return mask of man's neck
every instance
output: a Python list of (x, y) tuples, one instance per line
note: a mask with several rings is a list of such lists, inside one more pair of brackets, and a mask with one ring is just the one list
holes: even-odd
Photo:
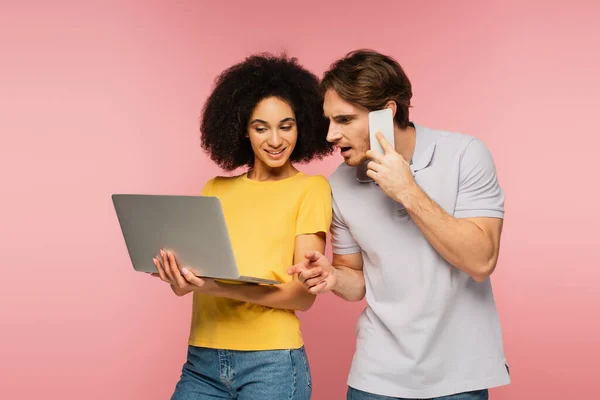
[(411, 125), (403, 129), (399, 128), (396, 125), (394, 128), (394, 133), (395, 149), (398, 153), (402, 155), (405, 160), (410, 163), (412, 159), (414, 152), (416, 144), (416, 129)]

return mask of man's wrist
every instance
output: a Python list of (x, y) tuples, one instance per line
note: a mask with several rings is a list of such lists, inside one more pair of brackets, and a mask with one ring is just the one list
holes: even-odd
[(400, 193), (397, 194), (395, 200), (402, 204), (407, 211), (411, 211), (414, 210), (418, 203), (419, 196), (423, 193), (422, 191), (416, 182), (414, 182)]
[(329, 290), (334, 291), (335, 291), (338, 289), (340, 277), (340, 270), (334, 266), (332, 264), (332, 270), (331, 274), (333, 279), (332, 278), (333, 283)]

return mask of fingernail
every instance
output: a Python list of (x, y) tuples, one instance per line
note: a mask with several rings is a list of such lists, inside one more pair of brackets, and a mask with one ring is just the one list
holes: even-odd
[(160, 252), (161, 256), (163, 256), (164, 258), (165, 254), (165, 253), (163, 249), (161, 249)]
[(153, 261), (156, 266), (158, 262), (157, 262), (156, 258), (153, 257)]
[(184, 268), (182, 268), (181, 271), (183, 275), (188, 275), (189, 271), (188, 269)]

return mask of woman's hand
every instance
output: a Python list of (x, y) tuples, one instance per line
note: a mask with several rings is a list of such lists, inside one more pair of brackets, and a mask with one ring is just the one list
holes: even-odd
[(216, 282), (212, 279), (208, 278), (197, 278), (192, 272), (185, 268), (180, 267), (173, 252), (169, 250), (160, 249), (160, 255), (153, 259), (158, 272), (151, 275), (158, 278), (163, 281), (170, 284), (172, 289), (176, 295), (181, 296), (193, 291), (209, 294), (218, 287)]

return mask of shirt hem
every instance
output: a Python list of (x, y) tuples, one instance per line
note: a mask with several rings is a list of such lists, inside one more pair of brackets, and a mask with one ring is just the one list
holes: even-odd
[(482, 210), (466, 210), (460, 211), (462, 210), (455, 211), (454, 216), (457, 218), (471, 218), (484, 217), (499, 218), (504, 219), (504, 212), (500, 211), (492, 210), (486, 210), (480, 209)]
[(361, 252), (361, 248), (358, 246), (354, 247), (348, 248), (341, 248), (333, 247), (333, 249), (332, 249), (334, 254), (343, 255), (353, 254)]
[(411, 389), (393, 387), (387, 382), (381, 381), (368, 383), (349, 377), (347, 383), (349, 387), (369, 393), (383, 396), (420, 399), (425, 398), (433, 398), (479, 390), (489, 389), (510, 384), (511, 380), (509, 375), (502, 377), (496, 377), (485, 380), (455, 382), (439, 385), (433, 388), (415, 390)]
[(281, 350), (293, 350), (302, 348), (304, 346), (304, 342), (296, 343), (292, 344), (288, 343), (277, 344), (271, 345), (221, 345), (217, 343), (213, 343), (199, 340), (188, 340), (188, 345), (196, 347), (201, 347), (205, 348), (225, 350), (240, 351), (258, 351)]

